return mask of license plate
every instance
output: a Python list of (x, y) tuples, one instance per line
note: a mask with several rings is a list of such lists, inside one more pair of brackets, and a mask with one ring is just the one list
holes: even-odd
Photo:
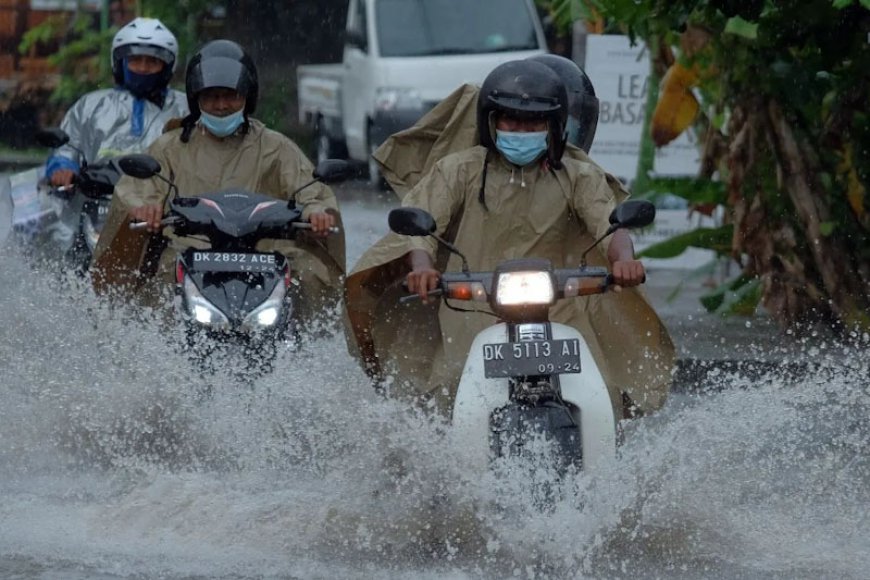
[(246, 253), (234, 252), (193, 252), (192, 263), (195, 270), (202, 271), (252, 272), (276, 271), (280, 268), (275, 254)]
[(580, 356), (580, 339), (555, 339), (553, 340), (487, 344), (483, 345), (484, 365), (484, 374), (486, 378), (581, 373)]

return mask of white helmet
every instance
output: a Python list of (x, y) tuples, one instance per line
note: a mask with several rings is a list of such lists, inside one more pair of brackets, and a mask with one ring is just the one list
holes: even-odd
[(124, 77), (123, 64), (124, 58), (131, 55), (144, 55), (156, 57), (168, 65), (164, 69), (165, 82), (168, 83), (176, 68), (178, 52), (178, 42), (172, 32), (157, 19), (138, 17), (121, 28), (114, 37), (112, 44), (111, 56), (112, 70), (116, 83), (123, 84)]

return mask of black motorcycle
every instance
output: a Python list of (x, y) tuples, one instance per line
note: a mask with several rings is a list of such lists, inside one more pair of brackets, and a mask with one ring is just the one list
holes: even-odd
[[(93, 253), (106, 220), (115, 186), (122, 174), (114, 158), (107, 158), (89, 164), (83, 153), (75, 147), (71, 146), (80, 154), (81, 168), (69, 186), (52, 187), (48, 193), (63, 200), (78, 214), (72, 244), (64, 255), (64, 261), (80, 274), (85, 273), (89, 268)], [(69, 137), (61, 128), (41, 129), (36, 135), (36, 139), (39, 144), (53, 149), (69, 144)]]
[[(176, 293), (180, 314), (187, 325), (191, 342), (195, 343), (201, 355), (210, 355), (216, 344), (240, 345), (267, 366), (274, 353), (272, 347), (282, 339), (296, 337), (298, 330), (294, 312), (301, 298), (298, 294), (298, 281), (287, 258), (278, 252), (260, 252), (256, 250), (257, 242), (266, 239), (295, 239), (299, 231), (310, 229), (310, 224), (302, 219), (302, 211), (292, 202), (286, 202), (267, 195), (241, 190), (229, 190), (193, 197), (173, 196), (161, 224), (173, 227), (175, 234), (181, 236), (196, 236), (209, 240), (210, 250), (187, 248), (176, 258)], [(119, 158), (118, 163), (123, 172), (137, 178), (161, 177), (159, 163), (147, 155), (132, 155)], [(332, 183), (344, 180), (350, 173), (348, 163), (337, 160), (326, 160), (317, 165), (312, 180), (292, 195), (317, 182)], [(142, 229), (144, 222), (130, 223), (131, 229)], [(204, 347), (199, 338), (204, 335), (208, 338)]]

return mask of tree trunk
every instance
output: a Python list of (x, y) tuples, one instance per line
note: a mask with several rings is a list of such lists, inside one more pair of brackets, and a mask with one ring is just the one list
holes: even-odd
[(814, 269), (819, 273), (826, 293), (830, 298), (830, 306), (836, 316), (849, 326), (866, 324), (868, 307), (868, 286), (862, 282), (857, 270), (857, 263), (850, 248), (840, 237), (836, 231), (829, 235), (823, 235), (821, 227), (822, 223), (832, 221), (830, 209), (826, 201), (824, 189), (816, 182), (820, 167), (802, 152), (810, 148), (800, 146), (798, 139), (776, 101), (770, 100), (767, 108), (772, 138), (778, 163), (784, 176), (784, 187), (796, 211), (805, 233), (806, 241), (812, 256)]
[[(832, 220), (827, 194), (816, 178), (822, 169), (811, 148), (802, 145), (775, 99), (750, 98), (734, 109), (729, 129), (728, 170), (729, 206), (733, 208), (734, 234), (732, 245), (736, 260), (748, 255), (745, 273), (761, 277), (763, 293), (762, 303), (783, 326), (821, 320), (868, 328), (869, 290), (864, 273), (868, 265), (861, 262), (850, 244), (835, 231), (826, 236), (821, 225)], [(785, 201), (793, 208), (794, 215), (778, 215)], [(771, 187), (771, 170), (776, 172), (776, 188)]]

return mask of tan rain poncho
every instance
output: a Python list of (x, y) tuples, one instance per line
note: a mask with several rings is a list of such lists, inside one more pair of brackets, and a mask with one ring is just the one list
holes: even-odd
[[(478, 200), (486, 150), (478, 145), (437, 160), (434, 153), (450, 153), (450, 136), (460, 143), (477, 140), (475, 112), (477, 89), (463, 86), (409, 130), (393, 136), (374, 156), (384, 165), (384, 175), (403, 197), (403, 205), (424, 208), (434, 216), (440, 230), (467, 256), (472, 270), (492, 270), (501, 260), (524, 257), (548, 258), (556, 268), (578, 266), (582, 251), (607, 229), (609, 213), (628, 194), (576, 147), (563, 157), (564, 169), (552, 173), (536, 165), (521, 171), (491, 153), (487, 173), (484, 205)], [(408, 271), (407, 252), (421, 248), (436, 257), (436, 267), (443, 271), (459, 271), (459, 258), (437, 248), (432, 238), (412, 238), (389, 234), (364, 254), (345, 283), (352, 352), (359, 356), (372, 376), (382, 379), (390, 390), (400, 397), (431, 399), (444, 409), (449, 408), (473, 335), (496, 320), (487, 314), (453, 312), (444, 306), (400, 305), (397, 301), (402, 294), (399, 284)], [(618, 417), (623, 416), (623, 393), (645, 413), (661, 407), (668, 393), (675, 351), (665, 327), (637, 288), (621, 292), (559, 301), (551, 310), (551, 320), (579, 328), (602, 369)], [(590, 265), (606, 265), (606, 242), (588, 255)], [(458, 307), (486, 309), (481, 303), (458, 303)]]
[[(295, 189), (312, 180), (313, 166), (293, 142), (279, 133), (267, 129), (260, 121), (252, 120), (249, 132), (217, 140), (197, 126), (187, 144), (180, 141), (181, 128), (169, 131), (152, 144), (147, 152), (161, 164), (163, 176), (174, 181), (181, 196), (195, 196), (230, 189), (242, 189), (286, 200)], [(160, 247), (164, 238), (128, 229), (129, 208), (153, 204), (167, 204), (167, 185), (156, 178), (141, 180), (125, 176), (117, 184), (106, 225), (96, 248), (92, 267), (95, 287), (99, 293), (121, 285), (144, 303), (153, 305), (155, 287), (148, 282), (156, 268), (157, 279), (169, 283), (174, 282), (174, 260), (179, 250), (189, 247), (208, 248), (208, 243), (203, 239), (175, 236), (170, 227), (164, 230), (169, 247)], [(328, 297), (338, 291), (345, 264), (344, 234), (332, 235), (325, 242), (300, 233), (297, 240), (262, 240), (257, 247), (257, 251), (278, 251), (291, 259), (291, 268), (302, 281), (302, 296), (312, 298), (311, 307), (317, 309), (317, 296)], [(323, 184), (316, 183), (297, 194), (295, 199), (306, 217), (315, 212), (332, 211), (338, 218), (338, 204), (332, 191)]]

